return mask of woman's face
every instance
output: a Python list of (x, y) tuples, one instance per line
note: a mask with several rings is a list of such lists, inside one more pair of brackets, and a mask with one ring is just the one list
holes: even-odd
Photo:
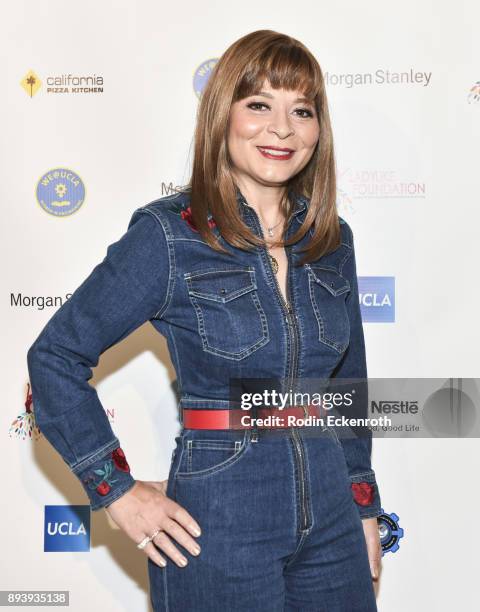
[(302, 91), (274, 90), (266, 80), (260, 93), (235, 102), (231, 108), (228, 138), (228, 149), (233, 165), (233, 174), (248, 182), (254, 181), (266, 186), (282, 186), (303, 169), (312, 156), (319, 138), (319, 121), (313, 104), (303, 100)]

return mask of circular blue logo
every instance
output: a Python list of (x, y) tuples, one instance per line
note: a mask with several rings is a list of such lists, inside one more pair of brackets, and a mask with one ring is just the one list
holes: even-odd
[(56, 216), (67, 216), (77, 211), (83, 203), (85, 199), (85, 186), (78, 174), (67, 168), (55, 168), (44, 174), (39, 180), (36, 187), (36, 198), (41, 207), (47, 212)]
[(212, 58), (203, 62), (198, 66), (194, 72), (193, 79), (193, 85), (196, 96), (200, 99), (202, 92), (206, 85), (214, 67), (218, 61), (218, 58)]
[(398, 551), (400, 544), (400, 539), (404, 537), (404, 530), (399, 525), (399, 519), (398, 515), (394, 513), (388, 514), (381, 507), (381, 515), (377, 517), (377, 521), (382, 549), (382, 556), (388, 552), (394, 553)]

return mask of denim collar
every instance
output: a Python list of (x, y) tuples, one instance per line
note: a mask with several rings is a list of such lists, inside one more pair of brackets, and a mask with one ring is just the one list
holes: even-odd
[[(289, 190), (290, 199), (294, 204), (294, 208), (293, 217), (303, 212), (307, 209), (307, 205), (308, 199), (304, 196), (294, 192), (293, 190)], [(249, 205), (244, 195), (243, 195), (238, 187), (236, 187), (237, 204), (241, 204), (246, 207), (250, 206)]]

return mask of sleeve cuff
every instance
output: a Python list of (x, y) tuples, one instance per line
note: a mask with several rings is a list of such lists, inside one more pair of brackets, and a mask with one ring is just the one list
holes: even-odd
[(80, 463), (72, 470), (82, 484), (89, 498), (92, 512), (106, 507), (130, 489), (136, 482), (130, 472), (130, 468), (124, 453), (117, 440), (105, 448), (105, 452), (100, 455), (96, 453), (92, 458), (88, 458)]
[(376, 517), (381, 515), (381, 501), (374, 471), (352, 475), (350, 477), (351, 483), (352, 497), (362, 519)]

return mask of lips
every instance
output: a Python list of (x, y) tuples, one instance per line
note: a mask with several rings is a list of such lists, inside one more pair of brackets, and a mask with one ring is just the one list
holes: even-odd
[(271, 146), (257, 146), (257, 148), (262, 155), (270, 159), (277, 159), (281, 160), (290, 159), (293, 155), (295, 151), (289, 148), (283, 148)]

